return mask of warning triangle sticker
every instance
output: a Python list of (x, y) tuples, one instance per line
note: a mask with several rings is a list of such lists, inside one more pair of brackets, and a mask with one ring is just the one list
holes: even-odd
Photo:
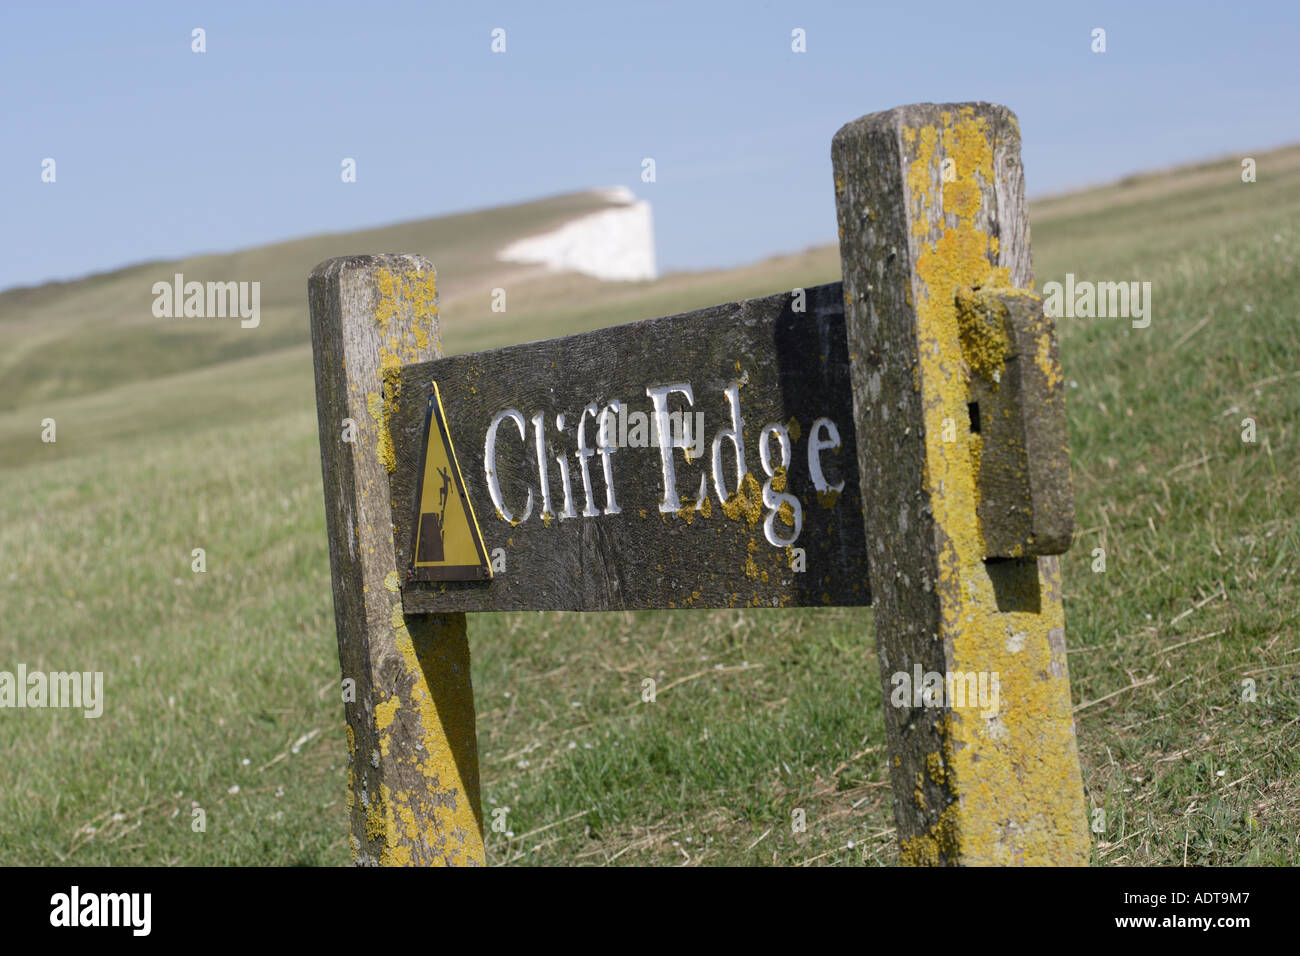
[(436, 382), (431, 384), (426, 420), (424, 450), (420, 480), (417, 489), (417, 507), (414, 525), (412, 555), (412, 577), (416, 580), (488, 580), (492, 575), (480, 530), (466, 491), (463, 478), (458, 465)]

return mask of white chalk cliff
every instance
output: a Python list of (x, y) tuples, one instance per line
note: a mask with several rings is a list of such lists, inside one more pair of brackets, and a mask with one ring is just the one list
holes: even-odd
[(657, 278), (653, 227), (650, 203), (636, 198), (628, 188), (622, 186), (598, 191), (604, 198), (617, 205), (570, 221), (552, 231), (518, 240), (500, 251), (497, 257), (504, 261), (544, 265), (553, 270), (578, 272), (605, 280), (633, 281)]

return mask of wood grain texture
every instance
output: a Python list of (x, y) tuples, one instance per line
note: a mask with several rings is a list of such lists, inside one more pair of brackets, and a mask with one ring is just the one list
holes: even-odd
[[(506, 564), (489, 582), (403, 582), (403, 599), (408, 610), (590, 610), (870, 604), (841, 290), (839, 283), (805, 290), (800, 312), (793, 292), (541, 342), (405, 366), (391, 424), (397, 463), (392, 482), (397, 566), (409, 567), (426, 395), (431, 381), (437, 381), (462, 473), (490, 555), (500, 548)], [(612, 399), (624, 403), (630, 432), (634, 414), (654, 411), (646, 388), (684, 383), (691, 385), (693, 406), (679, 392), (668, 395), (668, 410), (703, 415), (703, 459), (688, 460), (680, 448), (672, 451), (680, 509), (661, 514), (665, 488), (660, 448), (623, 446), (609, 455), (618, 514), (610, 514), (601, 456), (589, 458), (591, 516), (577, 457), (577, 423), (591, 402), (603, 409)], [(726, 389), (738, 386), (745, 462), (744, 495), (737, 496), (735, 450), (728, 440), (719, 446), (727, 496), (719, 497), (713, 484), (712, 443), (718, 432), (733, 425)], [(795, 528), (777, 515), (772, 525), (778, 544), (769, 542), (763, 525), (781, 505), (763, 501), (763, 485), (797, 498), (801, 527), (793, 545), (805, 551), (806, 571), (795, 571), (786, 546)], [(504, 420), (497, 431), (496, 475), (511, 523), (491, 500), (485, 463), (485, 437), (493, 417), (505, 409), (517, 409), (528, 426), (522, 439), (514, 421)], [(760, 463), (759, 434), (770, 423), (789, 432), (791, 453), (783, 488)], [(815, 452), (827, 486), (844, 483), (842, 494), (817, 493), (808, 456), (815, 423), (825, 417), (835, 424), (841, 442)], [(543, 415), (552, 516), (544, 517), (533, 417)], [(564, 517), (564, 480), (556, 457), (567, 461), (573, 517)], [(598, 427), (589, 414), (584, 423), (587, 448), (596, 447)], [(773, 473), (781, 461), (777, 438), (768, 438)], [(530, 491), (534, 505), (526, 521), (521, 519)], [(815, 432), (822, 443), (831, 439), (824, 425)], [(565, 430), (556, 428), (556, 415), (564, 414)]]
[[(903, 861), (920, 864), (1083, 864), (1089, 847), (1069, 694), (1057, 560), (1053, 558), (990, 561), (979, 523), (975, 451), (969, 426), (970, 368), (960, 337), (957, 297), (991, 289), (1025, 289), (1032, 281), (1018, 122), (1004, 106), (974, 104), (919, 104), (861, 118), (837, 132), (832, 147), (863, 502), (867, 513), (877, 641), (885, 699), (896, 815)], [(913, 675), (963, 675), (999, 679), (999, 700), (980, 707), (947, 693), (936, 701), (918, 693)], [(956, 424), (954, 440), (942, 437)]]
[[(474, 713), (465, 618), (462, 614), (420, 615), (403, 609), (394, 555), (389, 485), (392, 451), (385, 394), (400, 362), (425, 360), (439, 355), (435, 275), (432, 265), (421, 257), (388, 255), (332, 259), (315, 268), (308, 281), (322, 467), (336, 624), (348, 731), (348, 774), (353, 860), (359, 864), (482, 864), (483, 852)], [(355, 438), (349, 442), (348, 419), (355, 423)]]

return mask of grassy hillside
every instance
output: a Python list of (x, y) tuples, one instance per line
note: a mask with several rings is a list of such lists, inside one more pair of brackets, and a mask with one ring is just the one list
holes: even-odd
[[(307, 330), (305, 275), (318, 260), (355, 251), (423, 252), (439, 266), (446, 347), (463, 352), (838, 279), (837, 250), (827, 247), (729, 272), (670, 275), (651, 283), (615, 284), (494, 263), (493, 249), (604, 202), (587, 195), (145, 267), (0, 296), (0, 668), (104, 670), (107, 702), (97, 721), (66, 711), (0, 711), (0, 863), (346, 863), (343, 734)], [(1259, 182), (1242, 184), (1236, 159), (1162, 173), (1033, 205), (1033, 241), (1038, 279), (1151, 280), (1155, 308), (1147, 330), (1113, 319), (1061, 319), (1079, 533), (1063, 564), (1072, 679), (1089, 806), (1106, 810), (1094, 857), (1099, 864), (1300, 863), (1300, 667), (1296, 450), (1300, 405), (1299, 286), (1300, 148), (1259, 156)], [(491, 863), (889, 863), (895, 859), (879, 682), (868, 610), (481, 615), (470, 618), (485, 808), (509, 806), (510, 834), (488, 833)], [(180, 270), (189, 278), (260, 279), (263, 319), (259, 329), (152, 318), (150, 285)], [(660, 680), (655, 709), (635, 705), (644, 676)], [(508, 287), (508, 313), (489, 311), (491, 287)], [(44, 417), (57, 419), (58, 443), (39, 441)], [(206, 549), (207, 572), (191, 572), (191, 549)], [(808, 832), (791, 833), (792, 809), (806, 810)], [(1244, 417), (1256, 420), (1257, 442), (1241, 442)], [(207, 832), (192, 830), (195, 808), (205, 811)], [(1255, 701), (1242, 700), (1244, 679), (1255, 680)]]
[[(165, 374), (221, 364), (310, 342), (305, 297), (306, 277), (315, 264), (334, 256), (377, 251), (415, 252), (434, 258), (445, 279), (438, 284), (449, 307), (478, 289), (511, 282), (532, 267), (498, 264), (493, 254), (512, 237), (551, 229), (576, 216), (609, 206), (597, 193), (582, 193), (535, 202), (345, 234), (313, 237), (235, 253), (196, 256), (172, 262), (153, 263), (79, 280), (0, 292), (0, 373), (6, 386), (0, 393), (0, 412), (40, 401), (80, 396), (132, 381), (149, 381)], [(171, 280), (176, 272), (198, 281), (258, 281), (261, 285), (261, 324), (255, 329), (242, 329), (238, 322), (196, 319), (156, 319), (151, 312), (153, 282)]]

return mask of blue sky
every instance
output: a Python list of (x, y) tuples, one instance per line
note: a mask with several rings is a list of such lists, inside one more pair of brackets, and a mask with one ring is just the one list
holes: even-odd
[[(733, 265), (834, 240), (835, 221), (829, 147), (836, 128), (863, 114), (915, 101), (992, 100), (1018, 112), (1031, 197), (1179, 162), (1255, 151), (1300, 140), (1300, 5), (1292, 3), (733, 3), (414, 3), (118, 2), (4, 4), (0, 9), (0, 244), (0, 288), (82, 275), (145, 260), (228, 250), (326, 231), (341, 231), (622, 183), (653, 204), (661, 270)], [(357, 159), (357, 183), (340, 182), (342, 158)], [(506, 29), (506, 54), (490, 52), (492, 28)], [(656, 158), (657, 182), (640, 182), (641, 160)], [(192, 28), (206, 29), (207, 53), (191, 53)], [(791, 52), (791, 29), (806, 30), (807, 53)], [(1106, 29), (1107, 52), (1091, 52), (1093, 28)], [(45, 157), (57, 162), (57, 182), (40, 182)]]

